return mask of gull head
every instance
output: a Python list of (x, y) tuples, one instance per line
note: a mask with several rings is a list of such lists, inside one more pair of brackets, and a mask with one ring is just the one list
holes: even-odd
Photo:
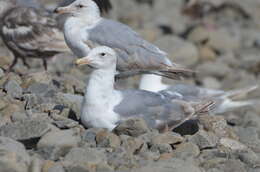
[(92, 0), (75, 0), (75, 1), (68, 5), (63, 7), (59, 7), (54, 10), (55, 13), (62, 14), (68, 14), (68, 15), (80, 18), (84, 18), (87, 16), (100, 16), (100, 11), (98, 5)]
[(0, 19), (4, 14), (4, 13), (8, 11), (10, 9), (16, 6), (17, 3), (16, 0), (0, 0)]
[(112, 49), (108, 47), (105, 46), (102, 46), (92, 49), (88, 55), (88, 56), (82, 58), (77, 60), (76, 63), (78, 65), (88, 65), (96, 69), (102, 69), (109, 68), (112, 66), (116, 66), (117, 56), (116, 57), (116, 52)]

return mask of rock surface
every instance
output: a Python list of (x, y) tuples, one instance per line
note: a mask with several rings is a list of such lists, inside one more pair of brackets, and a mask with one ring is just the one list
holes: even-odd
[[(75, 56), (69, 53), (60, 54), (48, 60), (48, 71), (43, 70), (41, 59), (26, 59), (32, 68), (26, 68), (20, 60), (11, 73), (4, 72), (12, 62), (13, 57), (0, 40), (0, 172), (149, 172), (187, 172), (258, 172), (260, 168), (260, 106), (248, 107), (218, 115), (212, 114), (201, 114), (195, 119), (186, 122), (172, 132), (168, 131), (161, 133), (154, 129), (149, 128), (142, 119), (131, 119), (121, 122), (113, 132), (100, 128), (84, 128), (80, 121), (81, 104), (88, 78), (91, 70), (85, 67), (79, 68), (74, 65)], [(115, 19), (131, 26), (135, 31), (167, 53), (172, 62), (191, 68), (197, 75), (180, 82), (209, 88), (228, 90), (251, 86), (256, 84), (260, 85), (260, 36), (259, 32), (260, 20), (259, 0), (200, 0), (194, 1), (172, 0), (110, 0), (113, 4), (113, 9), (106, 17)], [(138, 87), (140, 76), (123, 80), (119, 80), (114, 87), (122, 89)], [(52, 11), (61, 0), (37, 0)], [(249, 95), (249, 98), (259, 99), (260, 93), (259, 89)], [(181, 81), (175, 81), (164, 78), (163, 82), (170, 84), (177, 84)]]

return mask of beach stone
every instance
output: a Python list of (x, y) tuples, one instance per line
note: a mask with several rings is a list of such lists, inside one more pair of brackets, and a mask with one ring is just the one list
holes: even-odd
[(51, 160), (57, 160), (60, 156), (64, 156), (65, 155), (69, 152), (71, 148), (76, 147), (77, 147), (81, 139), (80, 140), (80, 135), (78, 130), (76, 129), (68, 129), (70, 130), (51, 131), (44, 135), (39, 141), (37, 145), (37, 148), (39, 152), (40, 152), (42, 156)]
[(108, 165), (116, 169), (120, 169), (124, 171), (126, 169), (132, 168), (138, 165), (137, 161), (133, 154), (132, 153), (125, 150), (124, 148), (120, 147), (114, 151), (110, 153), (107, 153), (107, 157)]
[(189, 137), (188, 140), (192, 143), (196, 144), (200, 149), (208, 148), (212, 148), (217, 146), (219, 138), (214, 134), (211, 132), (207, 132), (203, 130), (198, 130), (200, 131), (196, 133), (196, 134)]
[(221, 137), (225, 137), (229, 138), (238, 139), (237, 135), (234, 132), (227, 124), (227, 123), (223, 116), (218, 116), (206, 115), (202, 115), (204, 116), (200, 116), (199, 119), (200, 122), (203, 126), (205, 130), (213, 132), (216, 136)]
[(82, 138), (82, 142), (87, 143), (88, 146), (91, 147), (96, 147), (97, 145), (96, 140), (96, 136), (98, 132), (101, 132), (105, 129), (99, 128), (91, 128), (86, 130), (82, 133), (81, 138)]
[(221, 84), (220, 83), (216, 78), (212, 77), (205, 77), (202, 81), (204, 87), (212, 89), (221, 89)]
[(0, 135), (2, 136), (11, 138), (15, 140), (21, 141), (21, 142), (30, 144), (30, 141), (34, 142), (35, 139), (38, 139), (48, 132), (50, 129), (49, 124), (44, 121), (30, 120), (27, 120), (23, 121), (19, 121), (14, 123), (10, 123), (1, 127), (0, 130)]
[(173, 157), (183, 159), (188, 159), (192, 157), (196, 157), (200, 154), (200, 150), (198, 146), (192, 143), (188, 142), (187, 143), (183, 143), (179, 145), (178, 144), (173, 152)]
[(69, 152), (65, 157), (64, 159), (64, 163), (70, 166), (77, 165), (82, 165), (86, 164), (88, 166), (94, 166), (101, 163), (105, 163), (107, 162), (107, 158), (104, 149), (97, 149), (85, 147), (83, 148), (78, 148), (74, 147), (76, 148), (72, 148)]
[[(53, 166), (48, 169), (49, 170), (45, 172), (65, 172), (65, 171), (62, 165), (58, 164), (54, 164)], [(44, 172), (44, 171), (43, 170), (43, 172)]]
[(28, 172), (29, 166), (31, 161), (30, 157), (26, 151), (24, 146), (21, 143), (17, 142), (16, 141), (6, 137), (0, 137), (0, 150), (1, 154), (0, 159), (0, 171), (3, 172)]
[(219, 169), (221, 171), (227, 172), (231, 172), (235, 171), (240, 172), (246, 172), (245, 166), (241, 161), (237, 160), (228, 160), (224, 158), (214, 158), (216, 159), (212, 159), (205, 161), (202, 165), (202, 166), (205, 170), (214, 169), (212, 168)]
[(195, 166), (192, 162), (182, 160), (173, 158), (174, 159), (172, 159), (168, 161), (160, 161), (153, 163), (151, 163), (140, 168), (134, 169), (133, 172), (160, 172), (187, 172), (185, 171), (194, 172), (201, 172), (200, 168)]
[(134, 118), (132, 119), (131, 119), (124, 121), (115, 128), (114, 131), (117, 135), (122, 135), (122, 134), (131, 136), (136, 137), (137, 137), (150, 131), (146, 123), (143, 119), (139, 118)]
[(180, 38), (175, 36), (162, 36), (164, 37), (160, 37), (155, 43), (155, 44), (160, 46), (160, 48), (169, 54), (169, 58), (173, 60), (174, 61), (178, 61), (178, 63), (186, 66), (190, 66), (195, 64), (198, 62), (199, 58), (199, 52), (196, 46), (195, 45)]
[(136, 151), (140, 150), (145, 143), (144, 142), (142, 139), (132, 137), (125, 135), (120, 135), (121, 145), (126, 151), (133, 154), (134, 153), (136, 153)]
[(121, 142), (118, 136), (114, 134), (107, 131), (108, 130), (102, 130), (104, 131), (99, 131), (96, 135), (96, 142), (98, 147), (107, 147), (116, 148), (120, 146)]
[(150, 150), (153, 152), (157, 152), (157, 150), (160, 154), (171, 153), (172, 152), (172, 148), (171, 145), (167, 144), (161, 144), (163, 143), (159, 144), (152, 144)]
[(13, 122), (24, 121), (29, 119), (29, 118), (26, 114), (25, 112), (14, 112), (11, 117), (11, 119)]
[(23, 91), (19, 84), (14, 80), (9, 80), (5, 85), (4, 89), (6, 90), (7, 94), (14, 98), (21, 98), (22, 96)]
[(43, 72), (33, 72), (28, 74), (24, 76), (23, 77), (22, 88), (27, 88), (31, 85), (35, 83), (49, 84), (51, 83), (53, 78), (52, 79), (52, 74), (48, 73), (50, 72), (45, 71)]
[(62, 105), (69, 108), (74, 112), (77, 117), (77, 119), (80, 119), (81, 108), (82, 100), (83, 102), (83, 97), (78, 95), (70, 94), (58, 93), (54, 96), (54, 100), (57, 104)]
[(151, 143), (154, 144), (167, 144), (172, 145), (170, 144), (175, 144), (183, 142), (184, 138), (178, 134), (173, 132), (166, 132), (168, 133), (163, 133), (152, 138)]

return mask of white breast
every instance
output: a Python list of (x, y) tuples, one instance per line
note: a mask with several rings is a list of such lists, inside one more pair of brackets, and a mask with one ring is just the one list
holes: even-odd
[(122, 100), (122, 96), (120, 92), (116, 91), (114, 91), (113, 96), (105, 97), (101, 100), (94, 101), (99, 103), (93, 103), (95, 104), (88, 103), (85, 99), (82, 106), (81, 115), (81, 119), (84, 125), (87, 126), (95, 127), (100, 128), (106, 128), (110, 130), (112, 130), (116, 127), (116, 123), (120, 120), (119, 114), (115, 113), (114, 111), (114, 107), (119, 104)]
[(72, 18), (68, 18), (64, 26), (64, 34), (65, 40), (68, 46), (69, 46), (73, 53), (79, 57), (82, 57), (87, 56), (90, 50), (90, 48), (84, 43), (88, 38), (87, 32), (85, 31), (84, 27), (77, 18), (76, 18), (70, 17)]

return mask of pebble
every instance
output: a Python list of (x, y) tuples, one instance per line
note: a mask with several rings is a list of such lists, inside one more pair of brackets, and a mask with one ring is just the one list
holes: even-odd
[(117, 135), (122, 135), (122, 134), (131, 136), (136, 137), (137, 137), (146, 133), (150, 131), (146, 123), (143, 119), (138, 118), (135, 118), (131, 119), (124, 121), (115, 128), (114, 131)]
[(39, 141), (37, 145), (37, 149), (40, 150), (41, 154), (45, 157), (51, 160), (57, 160), (60, 156), (64, 156), (65, 155), (69, 152), (71, 148), (76, 147), (77, 147), (80, 141), (80, 136), (77, 130), (71, 129), (67, 130), (55, 131), (51, 131), (44, 135)]

